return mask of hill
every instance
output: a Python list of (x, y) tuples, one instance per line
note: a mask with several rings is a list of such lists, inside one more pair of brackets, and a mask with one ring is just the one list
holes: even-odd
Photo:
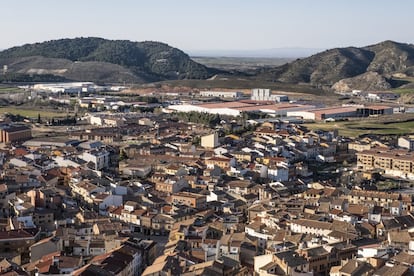
[(207, 79), (220, 71), (209, 68), (193, 61), (189, 56), (182, 51), (160, 42), (147, 41), (143, 42), (135, 42), (124, 40), (110, 40), (88, 37), (90, 38), (61, 39), (10, 48), (0, 52), (0, 65), (7, 65), (10, 78), (14, 75), (49, 75), (62, 77), (71, 80), (105, 82), (134, 82), (138, 83), (167, 80), (182, 79)]
[[(319, 86), (331, 87), (339, 81), (346, 79), (346, 85), (351, 89), (357, 89), (353, 87), (370, 87), (366, 82), (374, 79), (379, 85), (371, 86), (386, 89), (389, 85), (382, 83), (383, 79), (391, 86), (401, 85), (403, 82), (397, 82), (392, 80), (394, 74), (409, 76), (414, 76), (414, 45), (399, 43), (391, 41), (385, 41), (380, 43), (360, 48), (352, 47), (330, 49), (303, 59), (298, 59), (290, 63), (278, 67), (261, 69), (256, 73), (259, 79), (276, 82), (291, 83), (304, 83)], [(377, 73), (379, 77), (373, 78), (373, 74), (363, 75), (369, 72)], [(343, 87), (343, 82), (333, 87)]]
[(227, 86), (244, 87), (253, 83), (258, 86), (273, 84), (278, 87), (286, 87), (301, 91), (307, 89), (323, 91), (325, 89), (339, 91), (358, 89), (383, 90), (404, 85), (406, 83), (397, 78), (414, 77), (414, 45), (388, 41), (360, 48), (355, 47), (337, 48), (324, 51), (306, 58), (297, 59), (279, 66), (275, 64), (253, 68), (243, 71), (243, 62), (229, 67), (221, 64), (221, 69), (211, 68), (211, 64), (204, 62), (208, 66), (197, 63), (182, 51), (160, 42), (134, 42), (126, 40), (111, 40), (89, 37), (91, 38), (60, 39), (10, 48), (0, 52), (0, 65), (8, 65), (7, 75), (0, 75), (0, 81), (61, 81), (65, 80), (90, 81), (101, 83), (131, 83), (140, 84), (153, 82), (209, 79), (207, 86), (211, 88), (217, 86), (218, 79)]

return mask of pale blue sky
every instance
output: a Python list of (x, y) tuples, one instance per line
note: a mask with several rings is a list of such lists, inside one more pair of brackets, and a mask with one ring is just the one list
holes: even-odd
[(54, 39), (93, 36), (111, 39), (126, 39), (136, 41), (151, 40), (162, 41), (184, 50), (247, 50), (292, 47), (317, 48), (327, 48), (347, 46), (362, 46), (376, 43), (387, 39), (409, 43), (414, 43), (414, 31), (412, 20), (414, 1), (406, 0), (285, 0), (151, 0), (144, 1), (134, 0), (13, 0), (1, 3), (0, 49), (23, 44)]

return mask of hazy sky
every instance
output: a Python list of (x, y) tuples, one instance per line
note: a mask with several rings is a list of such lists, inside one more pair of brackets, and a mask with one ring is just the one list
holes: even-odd
[(23, 44), (54, 39), (93, 36), (114, 39), (126, 39), (135, 41), (152, 40), (161, 41), (185, 50), (225, 50), (229, 49), (246, 50), (291, 47), (318, 48), (327, 48), (347, 46), (362, 46), (376, 43), (387, 39), (409, 43), (414, 43), (414, 31), (412, 20), (414, 1), (406, 0), (237, 0), (110, 0), (12, 0), (1, 3), (0, 49)]

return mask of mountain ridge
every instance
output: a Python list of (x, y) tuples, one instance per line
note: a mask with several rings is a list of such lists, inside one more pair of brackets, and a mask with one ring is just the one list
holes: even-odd
[[(107, 81), (118, 82), (126, 81), (141, 82), (147, 82), (176, 79), (207, 79), (219, 71), (194, 62), (187, 54), (180, 50), (164, 43), (151, 41), (137, 42), (126, 40), (109, 40), (101, 38), (91, 37), (81, 38), (52, 40), (9, 48), (0, 52), (0, 63), (8, 66), (9, 72), (28, 74), (30, 70), (40, 72), (43, 68), (46, 72), (52, 67), (56, 69), (59, 65), (63, 66), (59, 75), (75, 80)], [(90, 71), (87, 79), (73, 71), (73, 67), (79, 67), (80, 63)], [(118, 70), (122, 72), (117, 78), (112, 74)], [(42, 68), (32, 67), (41, 64)], [(36, 60), (36, 65), (30, 62)], [(73, 72), (69, 76), (67, 72)], [(112, 69), (110, 64), (115, 65)]]
[(300, 58), (279, 66), (266, 66), (248, 73), (237, 70), (226, 71), (205, 66), (192, 60), (189, 55), (178, 49), (161, 42), (150, 41), (138, 42), (126, 40), (109, 40), (101, 38), (92, 37), (82, 38), (61, 39), (19, 46), (0, 51), (0, 65), (7, 65), (7, 73), (2, 76), (13, 79), (13, 74), (19, 75), (19, 79), (25, 79), (20, 76), (52, 76), (69, 80), (117, 83), (125, 82), (130, 83), (145, 83), (170, 80), (191, 79), (197, 79), (206, 80), (218, 74), (223, 74), (227, 77), (236, 79), (241, 76), (245, 79), (259, 82), (307, 85), (325, 90), (334, 91), (349, 89), (359, 89), (363, 87), (382, 90), (404, 85), (404, 81), (394, 79), (395, 75), (414, 77), (414, 45), (396, 42), (389, 40), (362, 47), (348, 47), (328, 49), (305, 58)]
[[(408, 76), (414, 76), (414, 45), (396, 42), (389, 40), (363, 47), (350, 47), (329, 49), (306, 58), (296, 60), (279, 67), (271, 68), (267, 68), (257, 73), (257, 77), (267, 81), (290, 83), (305, 83), (313, 85), (331, 87), (340, 87), (336, 83), (342, 80), (346, 79), (347, 84), (350, 88), (358, 86), (361, 87), (360, 83), (353, 84), (353, 82), (367, 81), (372, 78), (356, 77), (369, 72), (373, 72), (378, 73), (378, 77), (386, 79), (391, 85), (396, 83), (389, 81), (396, 73)], [(375, 79), (379, 84), (378, 89), (384, 89), (388, 86), (377, 78)], [(375, 84), (372, 89), (376, 88)]]

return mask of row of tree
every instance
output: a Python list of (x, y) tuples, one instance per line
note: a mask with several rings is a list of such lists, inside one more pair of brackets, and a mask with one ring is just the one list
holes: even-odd
[(213, 127), (219, 124), (221, 121), (220, 115), (217, 114), (203, 113), (193, 111), (191, 112), (180, 112), (176, 113), (177, 116), (179, 120), (181, 120), (185, 122), (191, 122), (201, 124), (208, 126)]
[(76, 116), (70, 117), (72, 116), (66, 116), (68, 117), (61, 119), (62, 118), (55, 119), (57, 118), (52, 118), (48, 121), (48, 125), (55, 126), (75, 125), (77, 121)]

